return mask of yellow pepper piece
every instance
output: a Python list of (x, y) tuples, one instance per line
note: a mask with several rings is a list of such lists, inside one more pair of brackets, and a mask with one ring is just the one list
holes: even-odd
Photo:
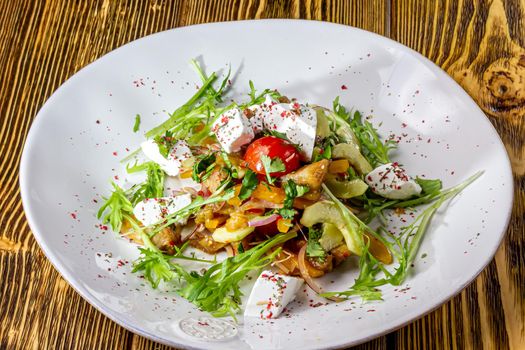
[(277, 227), (279, 232), (284, 233), (288, 232), (288, 231), (292, 225), (290, 219), (286, 219), (280, 218), (277, 222)]
[(346, 159), (339, 159), (341, 160), (336, 160), (331, 162), (328, 169), (328, 172), (334, 174), (342, 173), (346, 173), (347, 172), (350, 165), (349, 161)]

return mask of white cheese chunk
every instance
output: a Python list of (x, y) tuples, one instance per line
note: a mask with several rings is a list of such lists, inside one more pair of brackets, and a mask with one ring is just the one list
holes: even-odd
[(273, 271), (263, 271), (257, 280), (252, 290), (247, 303), (246, 308), (244, 313), (245, 317), (257, 317), (263, 319), (277, 318), (281, 313), (288, 303), (295, 299), (296, 294), (300, 289), (303, 284), (303, 279), (272, 272)]
[(420, 194), (422, 189), (419, 184), (409, 177), (401, 167), (396, 163), (387, 163), (376, 168), (366, 175), (365, 180), (372, 190), (374, 192), (383, 197), (390, 199), (405, 199), (411, 197), (411, 196)]
[[(145, 226), (149, 226), (157, 223), (167, 216), (178, 211), (191, 203), (191, 194), (183, 194), (173, 197), (151, 198), (145, 199), (137, 204), (133, 209), (133, 213), (138, 220)], [(185, 224), (187, 220), (180, 220), (179, 224)]]
[(221, 115), (213, 124), (212, 129), (222, 147), (227, 153), (238, 152), (241, 148), (243, 146), (251, 142), (254, 137), (254, 132), (249, 120), (247, 118), (239, 108), (232, 108)]
[(141, 148), (145, 156), (157, 164), (170, 176), (177, 176), (181, 170), (183, 162), (191, 158), (192, 158), (192, 153), (186, 141), (179, 140), (173, 145), (168, 154), (167, 159), (161, 154), (157, 143), (153, 140), (147, 140), (141, 144)]
[(253, 115), (250, 121), (253, 129), (256, 134), (264, 129), (275, 131), (285, 134), (288, 139), (293, 143), (299, 146), (302, 157), (307, 161), (311, 160), (316, 137), (317, 119), (316, 110), (296, 102), (288, 103), (278, 103), (274, 101), (267, 95), (265, 102), (259, 105), (251, 106), (250, 109)]

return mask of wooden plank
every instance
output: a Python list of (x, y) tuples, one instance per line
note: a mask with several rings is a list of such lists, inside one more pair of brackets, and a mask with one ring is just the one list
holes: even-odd
[[(524, 326), (525, 304), (525, 251), (523, 235), (524, 229), (525, 181), (525, 77), (525, 1), (477, 1), (473, 0), (447, 1), (393, 0), (391, 37), (420, 52), (446, 70), (473, 98), (485, 112), (502, 137), (510, 157), (515, 177), (515, 199), (512, 218), (506, 238), (499, 250), (495, 259), (472, 285), (460, 295), (461, 303), (456, 304), (455, 300), (441, 308), (444, 315), (453, 310), (456, 316), (455, 328), (441, 318), (445, 339), (449, 340), (448, 333), (462, 332), (463, 336), (457, 339), (456, 346), (477, 349), (481, 347), (503, 349), (525, 349), (525, 330)], [(414, 323), (424, 325), (431, 321), (432, 315)], [(401, 336), (406, 337), (406, 331), (401, 329)], [(429, 343), (428, 339), (423, 339), (423, 343)]]
[(508, 236), (496, 259), (480, 277), (459, 296), (428, 316), (400, 330), (357, 347), (361, 349), (470, 348), (522, 348), (524, 339), (524, 263), (523, 232), (525, 154), (523, 134), (525, 45), (524, 1), (419, 1), (415, 0), (369, 1), (304, 0), (280, 1), (265, 0), (175, 1), (100, 1), (72, 3), (64, 0), (43, 2), (0, 1), (0, 67), (0, 154), (7, 155), (0, 158), (0, 321), (0, 348), (17, 349), (35, 348), (90, 349), (168, 349), (160, 345), (130, 333), (112, 322), (81, 299), (56, 272), (42, 254), (30, 233), (21, 208), (18, 186), (18, 165), (23, 143), (33, 117), (44, 102), (61, 83), (81, 68), (111, 50), (139, 37), (174, 27), (206, 22), (258, 18), (303, 18), (329, 21), (352, 25), (392, 37), (417, 50), (439, 64), (458, 80), (490, 116), (503, 138), (511, 157), (516, 178), (516, 201)]

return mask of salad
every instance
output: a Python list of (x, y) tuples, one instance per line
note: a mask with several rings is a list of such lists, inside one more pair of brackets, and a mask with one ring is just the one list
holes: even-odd
[[(441, 180), (411, 177), (400, 164), (390, 158), (390, 153), (397, 145), (396, 141), (381, 138), (372, 124), (357, 111), (348, 111), (336, 97), (331, 108), (304, 103), (269, 89), (257, 92), (251, 80), (246, 101), (230, 101), (225, 97), (231, 85), (229, 72), (220, 82), (216, 71), (208, 76), (196, 62), (191, 61), (203, 83), (195, 95), (171, 114), (166, 121), (144, 134), (146, 138), (138, 150), (124, 160), (128, 174), (142, 173), (145, 180), (123, 189), (113, 182), (113, 190), (99, 210), (98, 217), (115, 231), (139, 246), (140, 256), (134, 263), (133, 272), (142, 275), (155, 289), (163, 282), (201, 309), (219, 317), (231, 315), (234, 319), (241, 309), (241, 282), (249, 276), (258, 277), (244, 308), (245, 316), (276, 318), (305, 283), (321, 296), (336, 302), (358, 296), (366, 301), (381, 299), (381, 285), (400, 285), (408, 277), (422, 239), (434, 214), (443, 203), (456, 195), (482, 174), (478, 173), (454, 187), (443, 190)], [(359, 257), (358, 276), (346, 291), (326, 291), (315, 280), (332, 271), (352, 256)], [(384, 216), (386, 210), (409, 210), (424, 205), (421, 211), (414, 212), (413, 219), (396, 234), (387, 231)], [(196, 257), (194, 249), (210, 254), (210, 259)], [(191, 269), (182, 260), (198, 261), (198, 267)], [(136, 116), (134, 132), (140, 129), (140, 116)], [(224, 251), (229, 256), (221, 261), (216, 256)]]

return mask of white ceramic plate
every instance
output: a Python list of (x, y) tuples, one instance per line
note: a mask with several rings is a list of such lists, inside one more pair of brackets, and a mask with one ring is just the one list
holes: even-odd
[[(125, 45), (84, 68), (57, 90), (40, 111), (30, 131), (22, 158), (20, 179), (23, 202), (29, 223), (43, 251), (68, 282), (89, 302), (113, 320), (132, 331), (157, 341), (179, 347), (225, 349), (330, 348), (356, 344), (394, 329), (434, 309), (465, 287), (492, 258), (506, 229), (512, 202), (512, 180), (509, 161), (501, 141), (488, 119), (464, 91), (440, 69), (417, 53), (395, 42), (371, 33), (345, 26), (318, 22), (271, 20), (198, 25), (159, 33)], [(276, 88), (285, 94), (312, 103), (329, 106), (336, 95), (341, 96), (341, 101), (370, 115), (383, 135), (395, 134), (400, 137), (399, 151), (393, 155), (412, 173), (442, 179), (446, 187), (456, 184), (479, 170), (485, 170), (485, 174), (436, 216), (420, 250), (426, 257), (417, 259), (411, 277), (400, 287), (383, 287), (385, 301), (363, 304), (358, 300), (325, 305), (323, 300), (301, 293), (288, 315), (272, 321), (242, 320), (236, 325), (224, 320), (205, 322), (207, 316), (170, 291), (154, 291), (130, 271), (131, 261), (137, 257), (137, 248), (99, 227), (95, 216), (102, 196), (110, 191), (109, 181), (117, 176), (123, 183), (123, 169), (118, 160), (142, 141), (141, 133), (131, 132), (136, 113), (142, 116), (142, 130), (147, 130), (166, 118), (166, 112), (173, 110), (194, 93), (198, 79), (187, 62), (194, 57), (202, 58), (208, 70), (226, 69), (229, 63), (237, 73), (234, 80), (234, 95), (247, 93), (249, 78), (260, 88)], [(349, 270), (325, 281), (328, 289), (341, 289), (350, 285), (355, 275), (351, 265)], [(206, 341), (203, 336), (221, 339)]]

